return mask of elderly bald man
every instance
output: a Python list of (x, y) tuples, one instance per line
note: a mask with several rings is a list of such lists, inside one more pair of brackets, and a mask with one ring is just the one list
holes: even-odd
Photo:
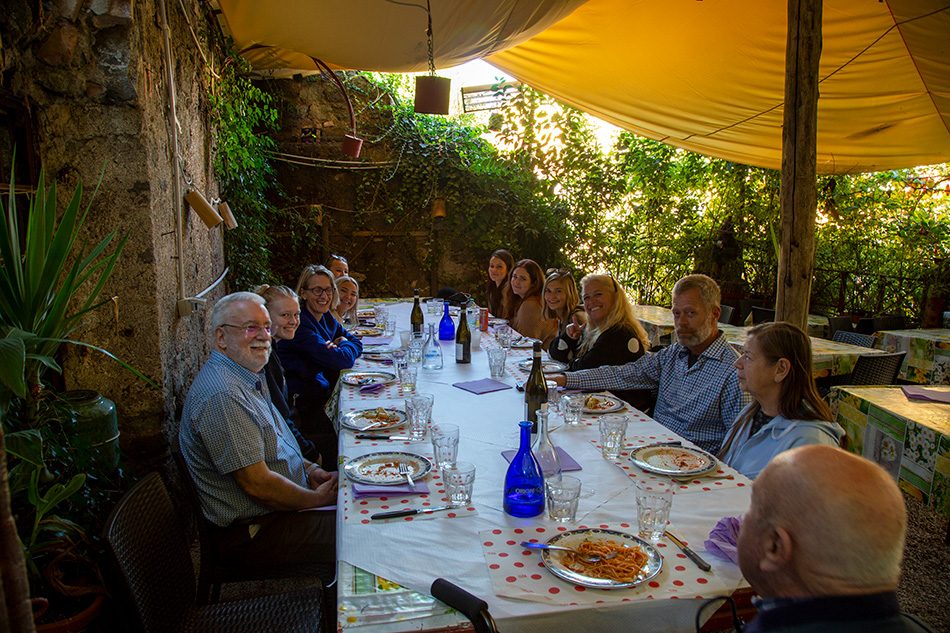
[(907, 521), (902, 494), (889, 474), (868, 460), (834, 447), (813, 445), (790, 450), (775, 457), (754, 482), (751, 506), (743, 521), (738, 541), (739, 564), (743, 574), (762, 599), (757, 617), (745, 628), (745, 633), (802, 633), (816, 631), (876, 633), (929, 631), (924, 625), (900, 612), (896, 596)]

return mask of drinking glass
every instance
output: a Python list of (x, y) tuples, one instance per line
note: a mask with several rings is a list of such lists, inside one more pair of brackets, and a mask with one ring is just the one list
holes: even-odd
[(440, 471), (444, 469), (455, 465), (457, 457), (459, 438), (459, 426), (452, 424), (443, 423), (431, 426), (431, 439), (433, 447), (434, 459), (437, 467)]
[(421, 364), (423, 359), (423, 350), (425, 339), (421, 333), (411, 333), (408, 346), (408, 358), (410, 363), (417, 364)]
[(388, 311), (386, 306), (379, 304), (373, 307), (376, 326), (380, 328), (385, 328), (386, 321), (388, 316)]
[(546, 380), (547, 394), (547, 401), (549, 405), (549, 410), (554, 411), (559, 410), (559, 402), (561, 398), (561, 392), (556, 382), (552, 380)]
[(440, 316), (443, 310), (443, 301), (434, 298), (427, 301), (426, 304), (427, 311), (430, 316), (436, 317)]
[(387, 316), (385, 322), (385, 329), (384, 334), (387, 336), (394, 336), (396, 332), (397, 320), (395, 316)]
[(504, 377), (505, 373), (505, 363), (507, 355), (506, 349), (502, 347), (491, 347), (487, 352), (490, 370), (490, 374), (492, 378), (496, 379)]
[(424, 439), (427, 430), (430, 423), (432, 409), (434, 402), (434, 397), (432, 394), (418, 393), (406, 399), (405, 404), (406, 412), (409, 423), (409, 436), (411, 440), (416, 441)]
[(457, 462), (453, 465), (445, 467), (442, 471), (442, 476), (446, 489), (446, 493), (450, 504), (458, 506), (468, 506), (471, 502), (476, 470), (475, 465), (467, 462)]
[(560, 405), (563, 413), (565, 424), (569, 426), (580, 426), (585, 396), (581, 395), (564, 396), (561, 398)]
[(560, 522), (571, 522), (575, 521), (581, 489), (581, 481), (575, 477), (562, 475), (558, 477), (551, 477), (545, 481), (549, 519)]
[(501, 347), (507, 351), (511, 348), (513, 335), (511, 327), (506, 324), (497, 326), (495, 333), (497, 341)]
[(408, 362), (401, 362), (396, 365), (397, 375), (403, 394), (410, 394), (415, 392), (416, 383), (419, 365)]
[(672, 502), (673, 490), (670, 480), (652, 479), (651, 480), (637, 484), (636, 496), (639, 536), (656, 544), (663, 536), (669, 519)]
[(627, 420), (625, 416), (615, 415), (605, 415), (600, 420), (599, 424), (601, 444), (603, 457), (610, 460), (618, 459), (621, 451), (624, 445)]

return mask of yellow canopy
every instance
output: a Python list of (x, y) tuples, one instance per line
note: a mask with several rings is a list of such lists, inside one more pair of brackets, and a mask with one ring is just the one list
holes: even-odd
[[(576, 107), (626, 129), (683, 148), (745, 164), (780, 168), (784, 92), (786, 3), (775, 0), (547, 0), (432, 0), (436, 65), (445, 68), (480, 56), (519, 80)], [(871, 171), (950, 161), (950, 3), (946, 0), (825, 0), (818, 129), (818, 171), (824, 173)], [(280, 73), (313, 69), (310, 54), (340, 68), (414, 72), (426, 69), (425, 12), (405, 5), (423, 0), (335, 0), (318, 3), (295, 0), (275, 4), (243, 0), (219, 0), (226, 26), (255, 67)]]

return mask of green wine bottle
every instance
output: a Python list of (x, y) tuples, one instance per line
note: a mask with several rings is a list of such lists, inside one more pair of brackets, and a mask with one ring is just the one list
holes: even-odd
[(467, 304), (463, 303), (461, 307), (458, 328), (457, 326), (455, 339), (456, 347), (456, 353), (455, 357), (456, 363), (466, 364), (471, 363), (471, 348), (472, 340), (470, 331), (467, 320)]
[(420, 335), (423, 333), (424, 325), (424, 315), (420, 303), (420, 291), (417, 287), (414, 291), (414, 303), (411, 311), (410, 320), (412, 333)]
[(532, 422), (532, 433), (536, 433), (538, 429), (538, 418), (537, 413), (543, 403), (547, 403), (547, 386), (542, 369), (541, 358), (541, 341), (535, 341), (533, 345), (533, 360), (531, 370), (528, 378), (524, 385), (525, 415), (524, 419)]

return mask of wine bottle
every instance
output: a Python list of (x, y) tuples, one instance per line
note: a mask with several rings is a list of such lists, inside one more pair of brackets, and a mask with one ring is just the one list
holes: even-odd
[(547, 403), (547, 388), (541, 364), (541, 342), (536, 340), (533, 344), (533, 361), (529, 376), (524, 385), (525, 419), (532, 423), (532, 433), (537, 432), (537, 412), (543, 403)]
[(549, 419), (549, 408), (548, 403), (543, 403), (537, 413), (539, 430), (537, 439), (532, 449), (538, 462), (544, 479), (546, 480), (550, 478), (559, 479), (561, 475), (562, 470), (557, 450), (550, 436), (548, 427)]
[(428, 335), (423, 348), (423, 369), (434, 370), (442, 370), (444, 364), (442, 350), (436, 335), (435, 328), (435, 324), (430, 323), (428, 327)]
[(420, 291), (417, 287), (414, 291), (414, 301), (410, 317), (411, 327), (412, 333), (421, 335), (423, 333), (424, 325), (424, 315), (420, 303)]
[(455, 338), (455, 328), (454, 323), (449, 313), (449, 302), (444, 300), (444, 311), (439, 326), (439, 339), (442, 340), (453, 341)]
[(456, 332), (455, 341), (456, 353), (455, 357), (456, 363), (461, 363), (466, 364), (471, 363), (471, 349), (472, 341), (471, 332), (467, 320), (467, 307), (464, 303), (461, 307), (459, 322)]
[(544, 511), (545, 500), (543, 479), (539, 465), (530, 448), (532, 423), (528, 421), (520, 421), (520, 442), (518, 451), (512, 459), (505, 476), (503, 497), (503, 509), (507, 514), (517, 517), (535, 517)]

